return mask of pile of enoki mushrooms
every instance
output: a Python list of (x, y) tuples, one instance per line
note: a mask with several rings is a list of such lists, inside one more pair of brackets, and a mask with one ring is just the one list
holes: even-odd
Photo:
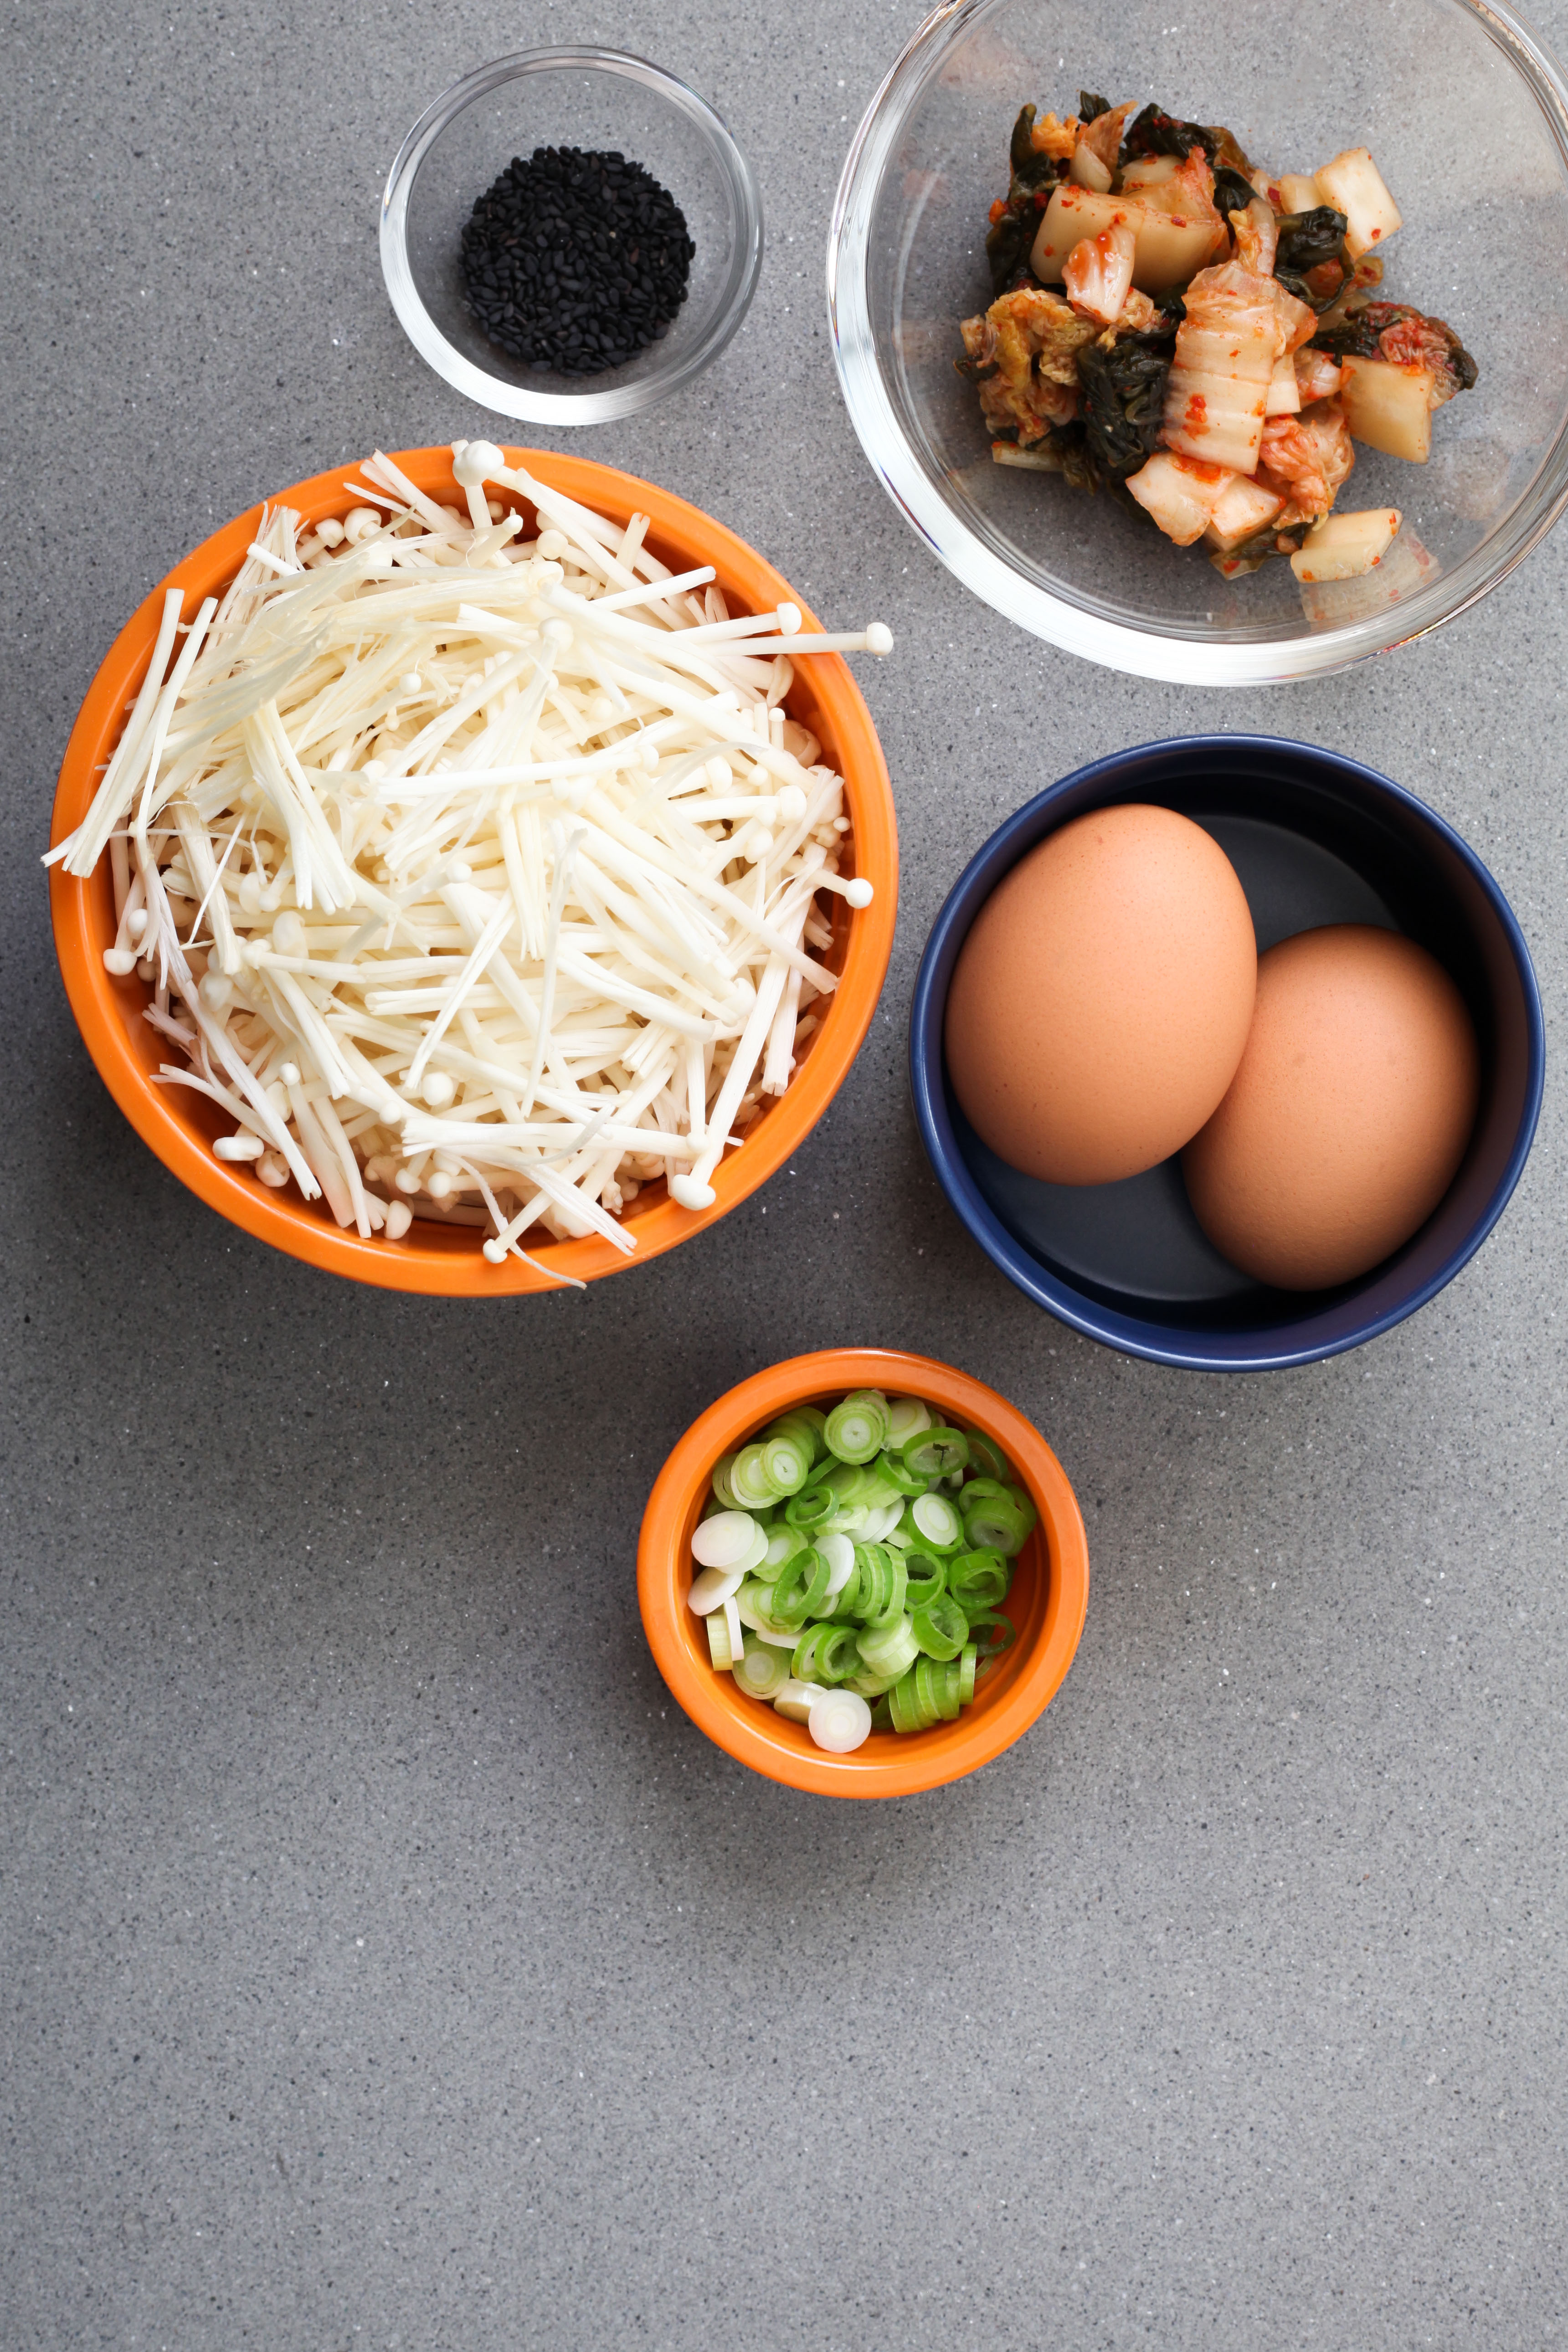
[(144, 1016), (184, 1056), (160, 1081), (205, 1094), (234, 1120), (215, 1153), (327, 1205), (341, 1226), (397, 1241), (416, 1216), (486, 1230), (485, 1256), (499, 1266), (532, 1233), (636, 1245), (619, 1214), (650, 1180), (691, 1211), (713, 1204), (712, 1172), (769, 1097), (783, 1094), (832, 989), (830, 893), (864, 907), (872, 884), (840, 875), (849, 829), (841, 780), (784, 705), (800, 656), (892, 646), (880, 624), (845, 636), (805, 634), (796, 606), (731, 618), (709, 566), (673, 574), (645, 546), (646, 517), (619, 527), (509, 464), (491, 444), (458, 442), (454, 467), (468, 511), (434, 501), (379, 452), (346, 488), (362, 504), (309, 531), (283, 507), (268, 512), (229, 590), (184, 621), (181, 592), (169, 591), (150, 666), (84, 823), (48, 855), (82, 877), (109, 852), (119, 924), (107, 968), (151, 986)]

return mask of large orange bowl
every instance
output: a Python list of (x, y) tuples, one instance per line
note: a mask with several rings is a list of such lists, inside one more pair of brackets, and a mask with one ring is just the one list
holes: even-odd
[[(893, 1797), (945, 1785), (982, 1767), (1013, 1745), (1048, 1706), (1072, 1662), (1084, 1623), (1089, 1571), (1084, 1524), (1066, 1473), (1041, 1435), (1017, 1410), (983, 1382), (933, 1359), (897, 1351), (832, 1349), (796, 1358), (760, 1372), (710, 1405), (674, 1448), (655, 1483), (643, 1519), (638, 1551), (638, 1600), (648, 1641), (668, 1688), (693, 1722), (736, 1759), (792, 1788), (842, 1797)], [(996, 1441), (1036, 1505), (1039, 1522), (1018, 1558), (1006, 1611), (1017, 1637), (956, 1720), (910, 1736), (878, 1731), (850, 1755), (833, 1755), (814, 1746), (806, 1728), (744, 1694), (710, 1662), (704, 1622), (685, 1605), (694, 1571), (689, 1547), (716, 1461), (795, 1404), (830, 1405), (861, 1386), (918, 1397)]]
[[(853, 912), (835, 895), (833, 944), (823, 959), (841, 975), (786, 1093), (771, 1103), (713, 1174), (714, 1205), (694, 1213), (670, 1201), (662, 1180), (646, 1187), (623, 1222), (638, 1244), (629, 1257), (598, 1236), (539, 1246), (537, 1269), (510, 1257), (500, 1267), (484, 1260), (475, 1229), (443, 1228), (417, 1220), (404, 1241), (365, 1240), (337, 1226), (325, 1204), (265, 1188), (240, 1164), (217, 1161), (211, 1142), (231, 1123), (193, 1090), (153, 1083), (169, 1049), (141, 1014), (150, 992), (140, 982), (111, 978), (101, 961), (116, 932), (108, 858), (86, 883), (50, 868), (52, 924), (68, 996), (91, 1057), (120, 1108), (165, 1165), (210, 1206), (258, 1238), (323, 1269), (387, 1288), (448, 1296), (492, 1296), (552, 1287), (558, 1278), (595, 1279), (663, 1253), (728, 1213), (775, 1172), (819, 1119), (845, 1078), (875, 1011), (891, 950), (897, 899), (897, 832), (887, 770), (868, 709), (846, 664), (836, 656), (802, 657), (787, 709), (814, 732), (844, 780), (852, 853), (844, 866), (874, 881), (872, 904)], [(51, 841), (62, 839), (82, 820), (151, 655), (167, 588), (184, 590), (187, 612), (232, 580), (258, 526), (261, 509), (251, 508), (203, 543), (154, 588), (115, 641), (89, 691), (68, 742), (55, 800)], [(587, 460), (513, 448), (507, 457), (616, 523), (647, 513), (648, 547), (676, 570), (710, 563), (733, 613), (764, 611), (787, 599), (800, 605), (807, 631), (820, 625), (784, 579), (740, 539), (696, 508), (648, 483)], [(278, 499), (311, 524), (363, 503), (344, 485), (355, 468), (348, 464), (280, 491)], [(461, 506), (447, 448), (395, 452), (397, 465), (428, 495)]]

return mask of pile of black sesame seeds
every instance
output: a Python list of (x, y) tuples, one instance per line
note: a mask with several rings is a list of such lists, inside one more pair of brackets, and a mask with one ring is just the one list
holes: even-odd
[(693, 245), (682, 213), (666, 188), (621, 153), (541, 147), (526, 161), (517, 157), (476, 204), (462, 234), (461, 259), (468, 306), (488, 339), (519, 361), (569, 375), (587, 375), (620, 365), (667, 331), (687, 295)]

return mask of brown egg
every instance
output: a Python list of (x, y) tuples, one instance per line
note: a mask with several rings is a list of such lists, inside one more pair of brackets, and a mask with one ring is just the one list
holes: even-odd
[(1246, 1043), (1254, 1001), (1258, 954), (1248, 906), (1234, 867), (1211, 836), (1187, 819), (1161, 806), (1119, 805), (1073, 820), (1019, 861), (982, 908), (958, 956), (944, 1024), (947, 1069), (962, 1108), (981, 1139), (1016, 1170), (1054, 1182), (1085, 1186), (1121, 1180), (1154, 1165), (1180, 1149), (1209, 1118), (1228, 1087)]
[(1366, 1272), (1406, 1241), (1436, 1209), (1457, 1172), (1473, 1125), (1479, 1095), (1479, 1056), (1471, 1020), (1454, 983), (1431, 955), (1407, 938), (1366, 926), (1339, 925), (1298, 934), (1268, 950), (1258, 962), (1256, 1011), (1245, 1054), (1224, 1103), (1183, 1155), (1188, 1197), (1205, 1234), (1233, 1264), (1261, 1281), (1291, 1290), (1330, 1287)]

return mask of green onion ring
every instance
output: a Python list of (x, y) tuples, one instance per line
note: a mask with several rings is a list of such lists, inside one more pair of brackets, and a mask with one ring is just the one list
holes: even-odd
[(722, 1454), (714, 1465), (710, 1477), (712, 1491), (721, 1507), (727, 1509), (744, 1508), (730, 1482), (730, 1474), (736, 1458), (734, 1452)]
[(995, 1441), (976, 1429), (965, 1426), (963, 1433), (969, 1442), (971, 1465), (979, 1475), (1005, 1484), (1011, 1478), (1011, 1465)]
[(978, 1662), (984, 1664), (1000, 1655), (1011, 1647), (1016, 1637), (1016, 1631), (1010, 1620), (994, 1611), (982, 1610), (968, 1620), (971, 1638), (976, 1650)]
[(969, 1550), (954, 1558), (948, 1566), (947, 1589), (964, 1610), (997, 1607), (1005, 1598), (1013, 1578), (1005, 1555), (993, 1549)]
[(910, 1471), (925, 1478), (950, 1476), (966, 1468), (970, 1458), (969, 1442), (963, 1433), (952, 1427), (939, 1427), (914, 1433), (905, 1441), (900, 1456)]
[(767, 1476), (781, 1496), (792, 1496), (805, 1486), (812, 1466), (813, 1448), (809, 1434), (793, 1431), (766, 1433), (758, 1447)]
[(927, 1606), (951, 1586), (950, 1564), (938, 1557), (920, 1551), (912, 1547), (904, 1554), (907, 1572), (906, 1606), (912, 1612)]
[(950, 1595), (942, 1595), (913, 1614), (912, 1622), (916, 1642), (928, 1657), (943, 1662), (958, 1655), (970, 1633), (970, 1626), (964, 1612)]
[(731, 1484), (744, 1508), (752, 1509), (781, 1500), (783, 1491), (773, 1480), (767, 1468), (764, 1447), (754, 1443), (741, 1449), (735, 1457), (729, 1474)]
[(889, 1433), (889, 1420), (886, 1400), (878, 1391), (851, 1391), (827, 1416), (824, 1434), (829, 1450), (842, 1461), (858, 1465), (867, 1463), (880, 1450)]
[(831, 1571), (826, 1559), (816, 1549), (809, 1549), (790, 1560), (772, 1590), (772, 1601), (764, 1606), (773, 1622), (784, 1627), (802, 1625), (816, 1605), (824, 1598)]
[(910, 1468), (900, 1454), (890, 1450), (884, 1450), (877, 1458), (873, 1466), (879, 1476), (904, 1496), (910, 1497), (928, 1492), (929, 1481), (925, 1475)]
[(809, 1534), (835, 1515), (837, 1506), (836, 1497), (830, 1488), (819, 1483), (794, 1495), (785, 1502), (784, 1514), (787, 1523)]

